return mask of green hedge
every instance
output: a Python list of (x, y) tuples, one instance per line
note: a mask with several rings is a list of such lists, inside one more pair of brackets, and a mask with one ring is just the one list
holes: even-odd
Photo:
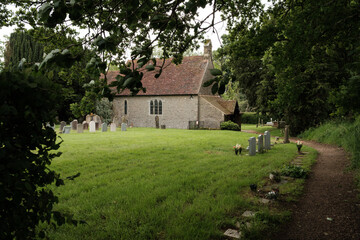
[(238, 124), (235, 123), (231, 121), (226, 121), (228, 122), (223, 122), (220, 124), (221, 130), (228, 130), (239, 131), (241, 130)]
[(270, 121), (270, 117), (265, 115), (260, 115), (255, 112), (245, 112), (243, 113), (242, 114), (242, 118), (241, 122), (245, 124), (257, 124), (258, 122), (259, 117), (263, 120), (264, 124)]

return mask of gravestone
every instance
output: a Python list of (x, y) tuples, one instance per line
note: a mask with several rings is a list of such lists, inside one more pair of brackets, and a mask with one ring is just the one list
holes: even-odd
[(65, 121), (61, 121), (60, 124), (60, 130), (59, 128), (60, 132), (63, 132), (63, 128), (66, 126), (66, 122)]
[(99, 123), (100, 126), (102, 123), (100, 116), (96, 115), (94, 115), (94, 119), (95, 123)]
[(256, 138), (254, 137), (250, 137), (248, 141), (249, 141), (249, 156), (255, 156), (256, 154)]
[(55, 125), (52, 125), (51, 127), (50, 123), (46, 123), (46, 127), (50, 127), (51, 128), (55, 131)]
[(95, 127), (96, 131), (99, 130), (100, 123), (99, 122), (95, 122)]
[(126, 131), (127, 129), (127, 124), (126, 123), (122, 123), (121, 126), (121, 131)]
[(166, 129), (166, 125), (161, 125), (161, 129)]
[(89, 128), (90, 130), (88, 131), (92, 132), (96, 132), (96, 126), (94, 125), (96, 125), (94, 121), (90, 121)]
[(155, 116), (155, 123), (157, 130), (160, 126), (159, 123), (159, 116)]
[(86, 120), (84, 120), (88, 123), (91, 123), (89, 122), (93, 120), (91, 115), (87, 114), (89, 115), (86, 115)]
[(69, 134), (71, 130), (71, 126), (66, 126), (63, 128), (63, 132), (61, 133), (68, 134)]
[(83, 124), (77, 124), (77, 133), (83, 133)]
[(107, 124), (105, 123), (103, 123), (101, 128), (102, 132), (107, 132)]
[(72, 121), (71, 124), (72, 130), (77, 130), (77, 126), (78, 122), (76, 119)]
[(270, 150), (271, 146), (270, 148), (271, 141), (270, 131), (269, 133), (269, 131), (265, 131), (264, 136), (265, 150)]
[(114, 122), (110, 124), (110, 131), (112, 132), (116, 132), (116, 124)]
[(284, 142), (285, 143), (290, 143), (289, 138), (289, 125), (286, 125), (285, 127)]
[(262, 153), (264, 151), (263, 140), (263, 135), (259, 135), (258, 138), (258, 153)]
[(89, 124), (85, 121), (83, 121), (82, 125), (83, 123), (83, 130), (88, 130), (89, 128)]

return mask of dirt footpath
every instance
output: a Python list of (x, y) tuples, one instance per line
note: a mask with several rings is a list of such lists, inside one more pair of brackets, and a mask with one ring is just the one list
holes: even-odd
[(360, 193), (356, 189), (353, 173), (347, 171), (350, 161), (347, 156), (346, 152), (339, 148), (334, 146), (312, 142), (304, 141), (304, 144), (317, 150), (319, 154), (316, 162), (312, 169), (312, 172), (306, 182), (303, 195), (300, 200), (292, 205), (290, 210), (293, 214), (292, 219), (273, 239), (280, 240), (315, 240), (319, 239), (334, 240), (342, 240), (353, 239), (360, 240), (360, 200), (355, 196)]

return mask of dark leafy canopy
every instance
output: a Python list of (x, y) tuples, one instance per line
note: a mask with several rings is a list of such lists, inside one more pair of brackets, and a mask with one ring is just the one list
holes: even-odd
[(232, 72), (244, 90), (250, 104), (257, 107), (258, 111), (268, 112), (277, 118), (282, 118), (289, 123), (294, 134), (298, 133), (308, 127), (317, 125), (332, 115), (345, 116), (352, 116), (359, 113), (360, 105), (358, 98), (360, 94), (359, 80), (360, 70), (359, 64), (360, 50), (360, 4), (358, 0), (321, 1), (273, 1), (274, 5), (260, 16), (258, 22), (249, 24), (243, 21), (232, 26), (224, 51), (230, 59)]
[(49, 127), (44, 126), (46, 122), (52, 123), (57, 113), (56, 109), (58, 87), (39, 73), (0, 72), (0, 147), (0, 171), (1, 175), (0, 188), (0, 239), (32, 239), (35, 235), (35, 226), (41, 221), (49, 221), (54, 213), (51, 211), (53, 204), (57, 202), (57, 198), (52, 191), (42, 188), (55, 181), (57, 185), (64, 184), (57, 174), (48, 168), (52, 159), (61, 154), (54, 151), (58, 149), (60, 144), (56, 142), (56, 133)]

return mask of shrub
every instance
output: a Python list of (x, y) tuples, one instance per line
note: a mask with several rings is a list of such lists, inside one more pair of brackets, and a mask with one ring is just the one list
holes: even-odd
[[(61, 154), (55, 152), (59, 147), (55, 130), (45, 126), (47, 122), (54, 124), (59, 98), (58, 94), (60, 90), (54, 83), (38, 73), (25, 74), (5, 71), (0, 73), (0, 181), (0, 239), (32, 239), (36, 236), (35, 228), (39, 222), (50, 221), (52, 217), (60, 224), (65, 221), (60, 213), (52, 211), (52, 206), (59, 200), (46, 186), (54, 182), (58, 186), (64, 183), (56, 173), (49, 168), (52, 159)], [(39, 236), (44, 238), (44, 233), (40, 231)]]
[(238, 124), (235, 123), (231, 121), (226, 121), (228, 122), (223, 122), (220, 124), (221, 130), (228, 130), (239, 131), (241, 130)]
[(308, 172), (300, 166), (288, 165), (289, 166), (285, 166), (281, 171), (281, 174), (285, 176), (287, 176), (295, 178), (307, 178), (308, 174)]

